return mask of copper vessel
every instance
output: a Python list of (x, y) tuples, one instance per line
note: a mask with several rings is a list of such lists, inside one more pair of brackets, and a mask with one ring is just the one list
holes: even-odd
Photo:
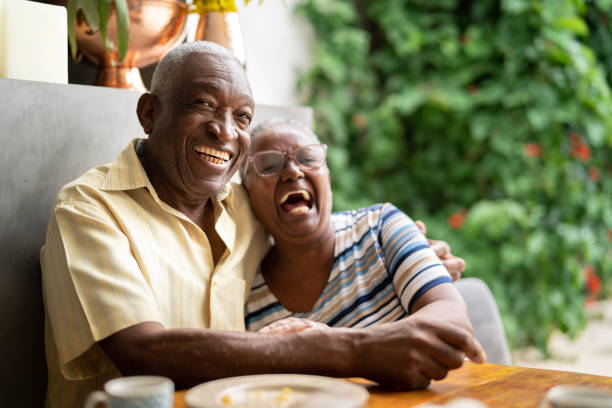
[(217, 43), (231, 50), (243, 66), (246, 66), (246, 54), (241, 27), (237, 12), (229, 11), (210, 11), (200, 15), (194, 38), (197, 41), (205, 40)]
[(128, 0), (128, 6), (130, 18), (129, 39), (128, 51), (123, 61), (119, 62), (117, 50), (117, 27), (114, 6), (111, 11), (111, 16), (108, 22), (108, 37), (115, 46), (107, 53), (104, 48), (100, 32), (93, 32), (83, 19), (77, 19), (75, 29), (79, 51), (94, 63), (100, 66), (100, 70), (97, 81), (97, 85), (142, 91), (146, 91), (138, 68), (147, 66), (160, 60), (167, 51), (184, 40), (185, 36), (185, 24), (188, 11), (188, 7), (183, 1), (169, 0)]

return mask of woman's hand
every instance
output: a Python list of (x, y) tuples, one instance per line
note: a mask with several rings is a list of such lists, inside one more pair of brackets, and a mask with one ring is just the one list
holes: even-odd
[(284, 319), (278, 320), (267, 325), (258, 330), (259, 333), (268, 334), (282, 334), (295, 333), (307, 330), (316, 329), (326, 329), (330, 327), (325, 324), (306, 319), (294, 317), (289, 317)]
[[(460, 278), (466, 267), (465, 259), (451, 255), (451, 250), (449, 245), (446, 241), (428, 239), (429, 244), (450, 274), (453, 281), (456, 281)], [(416, 221), (414, 222), (424, 235), (426, 234), (426, 225), (421, 221)]]

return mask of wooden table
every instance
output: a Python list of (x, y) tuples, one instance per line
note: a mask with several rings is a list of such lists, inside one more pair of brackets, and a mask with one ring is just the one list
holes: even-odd
[[(386, 391), (372, 383), (356, 380), (365, 383), (370, 393), (369, 408), (395, 408), (412, 407), (427, 402), (432, 402), (436, 404), (444, 404), (456, 398), (465, 397), (476, 399), (486, 404), (489, 408), (510, 407), (537, 407), (541, 399), (552, 386), (563, 384), (578, 384), (587, 385), (610, 391), (612, 391), (612, 377), (597, 376), (570, 372), (538, 369), (490, 364), (478, 365), (467, 361), (462, 368), (450, 372), (447, 378), (438, 382), (433, 382), (425, 391), (395, 392)], [(184, 400), (185, 390), (175, 392), (175, 401), (174, 408), (187, 408)]]

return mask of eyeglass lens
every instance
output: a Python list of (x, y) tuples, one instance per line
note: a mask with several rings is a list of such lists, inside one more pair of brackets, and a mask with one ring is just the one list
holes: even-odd
[(253, 164), (257, 172), (262, 175), (272, 175), (278, 173), (284, 167), (286, 156), (290, 156), (294, 157), (298, 165), (305, 169), (313, 169), (322, 166), (325, 160), (325, 149), (323, 145), (308, 145), (297, 149), (293, 154), (289, 154), (278, 151), (270, 151), (257, 153), (253, 157)]

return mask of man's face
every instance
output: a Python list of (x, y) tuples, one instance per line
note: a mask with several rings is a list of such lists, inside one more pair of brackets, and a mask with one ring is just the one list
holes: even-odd
[(163, 188), (176, 200), (197, 202), (214, 196), (227, 184), (248, 151), (250, 140), (247, 130), (254, 112), (253, 98), (244, 70), (236, 61), (226, 58), (219, 58), (201, 53), (194, 53), (188, 57), (182, 67), (177, 66), (175, 85), (159, 103), (153, 116), (147, 148), (147, 154), (154, 158), (154, 164), (158, 169), (148, 172), (153, 174), (152, 180), (156, 189)]
[[(284, 241), (296, 243), (310, 243), (324, 236), (330, 231), (332, 198), (328, 167), (324, 164), (319, 167), (310, 169), (301, 167), (293, 158), (285, 161), (281, 170), (274, 175), (260, 176), (256, 171), (252, 162), (248, 164), (244, 181), (255, 213), (264, 226), (274, 237), (277, 242)], [(302, 130), (293, 126), (282, 124), (265, 130), (254, 138), (249, 154), (253, 155), (265, 151), (276, 151), (292, 153), (301, 148), (319, 143), (315, 138)]]

